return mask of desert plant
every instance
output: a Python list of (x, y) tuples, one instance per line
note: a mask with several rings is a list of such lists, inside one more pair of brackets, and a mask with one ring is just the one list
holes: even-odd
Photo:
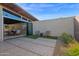
[(75, 43), (71, 43), (70, 42), (69, 47), (66, 48), (66, 51), (64, 55), (67, 56), (79, 56), (79, 43), (75, 41), (73, 42)]
[(63, 33), (60, 37), (62, 41), (66, 44), (67, 44), (73, 41), (74, 39), (72, 36), (66, 33)]

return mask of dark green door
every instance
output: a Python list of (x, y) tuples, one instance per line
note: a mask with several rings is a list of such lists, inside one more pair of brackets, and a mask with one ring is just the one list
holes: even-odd
[(32, 35), (33, 33), (33, 25), (30, 21), (28, 24), (27, 22), (27, 35)]

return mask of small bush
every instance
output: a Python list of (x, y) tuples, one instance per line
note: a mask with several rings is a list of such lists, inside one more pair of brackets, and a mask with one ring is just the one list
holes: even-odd
[(63, 33), (60, 37), (65, 44), (67, 44), (73, 41), (71, 40), (74, 40), (74, 38), (70, 35), (66, 33)]
[(71, 43), (70, 42), (69, 47), (66, 48), (66, 51), (64, 55), (67, 56), (79, 56), (79, 43), (75, 41), (73, 42), (75, 43)]
[(68, 56), (79, 56), (79, 43), (70, 35), (66, 33), (64, 33), (59, 37), (63, 40), (62, 41), (67, 45), (62, 47), (64, 48), (63, 51), (64, 49), (63, 53), (64, 51), (63, 55)]

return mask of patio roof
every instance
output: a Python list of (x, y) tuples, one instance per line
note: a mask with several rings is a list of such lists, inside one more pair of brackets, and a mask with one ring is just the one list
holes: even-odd
[(33, 16), (20, 7), (17, 5), (13, 3), (0, 3), (0, 5), (7, 7), (7, 8), (20, 14), (29, 19), (33, 21), (37, 21), (38, 19)]

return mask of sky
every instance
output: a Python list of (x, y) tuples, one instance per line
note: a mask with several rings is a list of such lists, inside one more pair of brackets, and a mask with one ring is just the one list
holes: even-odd
[(17, 3), (18, 7), (19, 6), (29, 13), (35, 17), (39, 20), (45, 20), (58, 18), (65, 17), (78, 16), (79, 16), (79, 3)]

